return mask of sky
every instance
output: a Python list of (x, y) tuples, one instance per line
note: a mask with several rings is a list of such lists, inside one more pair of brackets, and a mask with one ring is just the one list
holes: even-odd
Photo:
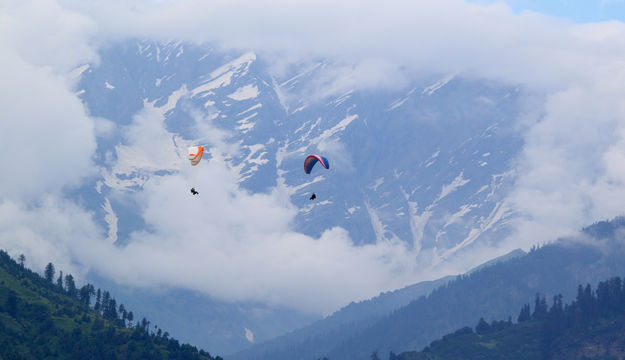
[(556, 17), (569, 19), (577, 23), (582, 23), (608, 21), (614, 20), (625, 21), (625, 1), (621, 0), (555, 0), (551, 1), (529, 0), (510, 0), (505, 3), (516, 13), (524, 11), (532, 11)]
[[(253, 194), (239, 187), (219, 155), (240, 150), (215, 129), (208, 128), (218, 145), (215, 160), (201, 172), (216, 181), (213, 187), (229, 191), (209, 194), (217, 200), (211, 205), (189, 204), (167, 189), (180, 188), (183, 177), (174, 175), (149, 185), (131, 198), (141, 209), (150, 231), (135, 233), (129, 247), (112, 247), (107, 233), (84, 205), (68, 198), (67, 193), (100, 172), (93, 160), (95, 148), (114, 126), (109, 120), (92, 118), (75, 92), (76, 69), (86, 63), (98, 66), (98, 52), (112, 42), (135, 38), (217, 44), (226, 49), (251, 50), (273, 61), (275, 74), (313, 58), (327, 58), (330, 75), (311, 88), (311, 96), (323, 97), (346, 88), (386, 89), (399, 87), (423, 73), (452, 73), (519, 84), (541, 95), (540, 116), (517, 119), (526, 144), (512, 167), (517, 179), (507, 204), (518, 216), (515, 233), (500, 246), (507, 249), (525, 247), (577, 231), (581, 225), (621, 215), (625, 196), (625, 32), (622, 1), (530, 1), (398, 0), (380, 1), (279, 0), (263, 3), (251, 0), (103, 1), (53, 0), (6, 0), (0, 6), (0, 106), (2, 110), (0, 138), (0, 246), (14, 255), (24, 253), (33, 269), (42, 269), (49, 261), (80, 279), (91, 270), (127, 285), (184, 286), (227, 300), (257, 300), (326, 314), (353, 300), (366, 298), (419, 278), (463, 270), (457, 263), (437, 273), (417, 274), (413, 254), (400, 243), (383, 243), (357, 247), (343, 228), (329, 228), (317, 239), (295, 232), (290, 226), (296, 210), (279, 187), (268, 193)], [(162, 110), (147, 104), (127, 128), (125, 142), (141, 149), (150, 140), (169, 137), (162, 126)], [(230, 240), (215, 244), (179, 241), (180, 237), (195, 238), (188, 220), (172, 220), (171, 209), (189, 209), (195, 213), (214, 214), (211, 230)], [(267, 215), (251, 223), (247, 214), (255, 210)], [(217, 255), (208, 262), (202, 255), (208, 248)], [(199, 277), (194, 274), (221, 272), (222, 277)], [(501, 249), (480, 249), (483, 258)], [(318, 302), (318, 293), (328, 294)]]

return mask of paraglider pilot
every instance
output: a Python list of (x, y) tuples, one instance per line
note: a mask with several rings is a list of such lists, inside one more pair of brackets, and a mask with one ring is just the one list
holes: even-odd
[(196, 195), (200, 193), (196, 191), (194, 187), (192, 187), (191, 190), (190, 190), (193, 195)]
[(315, 193), (313, 193), (310, 198), (310, 200), (315, 200), (316, 198), (316, 197)]

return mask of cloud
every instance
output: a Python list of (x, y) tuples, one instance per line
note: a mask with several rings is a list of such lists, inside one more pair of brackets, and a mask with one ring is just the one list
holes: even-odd
[[(402, 243), (383, 243), (375, 245), (355, 246), (345, 230), (338, 228), (328, 229), (317, 239), (292, 231), (290, 225), (298, 209), (284, 203), (284, 195), (277, 192), (251, 194), (236, 185), (236, 179), (223, 161), (216, 159), (197, 166), (200, 195), (194, 197), (188, 196), (187, 178), (181, 175), (165, 176), (148, 182), (141, 193), (136, 195), (144, 206), (142, 213), (147, 230), (134, 233), (129, 244), (115, 251), (120, 254), (108, 258), (106, 266), (95, 265), (93, 270), (135, 286), (181, 286), (197, 290), (225, 300), (262, 300), (274, 305), (291, 306), (310, 311), (327, 313), (356, 298), (366, 298), (377, 294), (382, 289), (389, 290), (406, 282), (405, 272), (394, 273), (399, 264), (409, 266), (412, 262)], [(163, 209), (179, 209), (174, 213)]]
[[(95, 20), (103, 34), (116, 39), (135, 36), (167, 40), (178, 39), (200, 43), (208, 42), (228, 48), (253, 49), (263, 55), (287, 66), (307, 61), (324, 60), (332, 67), (336, 81), (332, 85), (340, 88), (349, 84), (363, 88), (377, 88), (390, 85), (401, 86), (405, 76), (421, 73), (462, 73), (470, 76), (496, 78), (512, 82), (544, 87), (566, 86), (573, 81), (585, 78), (593, 73), (579, 71), (605, 66), (625, 55), (625, 24), (616, 22), (577, 25), (567, 21), (531, 12), (515, 14), (503, 3), (477, 4), (459, 0), (428, 0), (424, 1), (394, 0), (383, 3), (370, 0), (333, 2), (328, 0), (274, 1), (262, 4), (251, 0), (219, 0), (215, 1), (181, 0), (173, 2), (141, 3), (131, 2), (128, 6), (122, 1), (90, 2), (66, 1), (71, 7), (84, 12)], [(117, 20), (115, 28), (109, 25), (113, 14)]]
[(6, 0), (0, 8), (0, 44), (15, 51), (23, 61), (37, 67), (51, 67), (54, 72), (68, 72), (81, 63), (97, 61), (97, 50), (93, 40), (97, 32), (97, 26), (90, 16), (69, 10), (56, 0), (30, 0), (26, 1), (12, 0)]
[(625, 89), (625, 67), (600, 73), (591, 85), (586, 87), (574, 87), (549, 95), (545, 104), (545, 115), (525, 133), (526, 142), (516, 170), (518, 175), (514, 190), (510, 197), (515, 211), (521, 216), (515, 241), (523, 243), (552, 240), (559, 236), (569, 235), (574, 231), (594, 221), (609, 219), (623, 213), (621, 205), (625, 199), (625, 156), (625, 101), (621, 95)]
[(91, 215), (83, 208), (70, 201), (54, 195), (44, 195), (35, 203), (27, 205), (22, 202), (7, 200), (0, 201), (0, 243), (2, 248), (15, 256), (21, 253), (26, 254), (26, 263), (36, 271), (42, 271), (47, 262), (53, 262), (57, 270), (62, 270), (65, 274), (72, 273), (76, 278), (81, 278), (85, 275), (87, 268), (84, 263), (103, 254), (102, 250), (106, 244), (103, 239), (102, 231), (95, 223)]
[(5, 48), (0, 63), (0, 75), (3, 80), (1, 86), (0, 106), (3, 110), (0, 135), (0, 163), (2, 167), (0, 174), (0, 198), (27, 199), (36, 198), (46, 193), (58, 191), (66, 186), (78, 184), (83, 176), (89, 175), (92, 171), (91, 157), (95, 148), (94, 124), (85, 113), (82, 103), (71, 93), (65, 80), (47, 68), (38, 67), (22, 61), (12, 50)]

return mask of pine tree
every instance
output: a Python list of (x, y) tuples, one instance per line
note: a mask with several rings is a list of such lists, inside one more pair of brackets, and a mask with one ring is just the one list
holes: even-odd
[(132, 322), (134, 318), (133, 312), (131, 311), (129, 311), (126, 317), (129, 323), (129, 326), (132, 326)]
[(108, 309), (110, 298), (110, 294), (109, 292), (105, 290), (102, 294), (101, 307), (101, 314), (106, 317), (106, 314)]
[(52, 283), (54, 278), (55, 270), (54, 266), (51, 262), (46, 265), (44, 272), (45, 279)]
[(113, 320), (118, 318), (116, 301), (114, 298), (110, 298), (108, 302), (107, 303), (106, 307), (104, 307), (104, 312), (103, 316), (106, 318)]
[(535, 303), (535, 307), (532, 316), (533, 319), (543, 319), (547, 313), (548, 308), (546, 300), (543, 296), (542, 299), (539, 294), (536, 294)]
[(125, 327), (125, 323), (127, 316), (127, 312), (123, 304), (120, 304), (118, 313)]
[(485, 319), (481, 317), (479, 321), (477, 327), (476, 325), (475, 332), (478, 334), (484, 334), (488, 333), (491, 329), (491, 327), (489, 323), (484, 320)]
[(79, 294), (80, 299), (85, 305), (90, 306), (91, 296), (95, 295), (95, 290), (93, 286), (94, 285), (88, 284), (86, 285), (85, 285), (80, 289)]
[(63, 274), (61, 270), (59, 273), (59, 276), (57, 280), (57, 286), (61, 289), (63, 289)]
[(76, 297), (77, 295), (77, 291), (73, 277), (71, 274), (69, 274), (65, 276), (65, 287), (67, 294), (71, 297)]
[(19, 255), (18, 260), (21, 267), (24, 267), (24, 265), (26, 258), (24, 254), (23, 253)]
[(101, 291), (99, 287), (97, 290), (96, 297), (96, 301), (94, 305), (94, 309), (95, 311), (99, 311), (101, 308)]
[(528, 321), (531, 319), (530, 310), (530, 305), (528, 304), (524, 304), (518, 316), (517, 321), (519, 323), (523, 322)]

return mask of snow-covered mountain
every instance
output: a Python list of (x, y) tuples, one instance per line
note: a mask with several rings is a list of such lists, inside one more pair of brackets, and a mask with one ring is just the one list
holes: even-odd
[[(443, 259), (478, 240), (493, 239), (492, 234), (504, 230), (509, 213), (503, 198), (510, 179), (510, 160), (520, 149), (522, 139), (511, 130), (521, 108), (519, 90), (488, 82), (469, 80), (450, 75), (427, 79), (403, 91), (358, 92), (353, 90), (310, 102), (303, 89), (325, 70), (322, 62), (287, 79), (274, 79), (253, 52), (238, 54), (223, 54), (210, 49), (177, 43), (163, 45), (137, 42), (113, 47), (103, 54), (100, 66), (84, 67), (79, 90), (92, 115), (114, 121), (118, 125), (129, 125), (133, 116), (146, 105), (161, 113), (168, 132), (153, 137), (149, 154), (139, 152), (140, 144), (125, 145), (122, 133), (133, 129), (121, 127), (118, 134), (100, 141), (98, 151), (104, 170), (96, 188), (103, 198), (103, 210), (113, 216), (125, 206), (106, 198), (110, 190), (140, 188), (148, 179), (177, 169), (187, 145), (206, 140), (196, 130), (192, 116), (203, 116), (228, 132), (228, 141), (240, 144), (242, 152), (226, 158), (242, 185), (255, 193), (283, 185), (291, 195), (291, 200), (300, 210), (297, 227), (302, 232), (315, 234), (334, 225), (346, 227), (355, 241), (365, 243), (394, 238), (409, 242), (416, 249), (436, 249), (435, 254)], [(324, 150), (329, 154), (333, 171), (305, 175), (302, 169), (304, 156)], [(132, 225), (116, 214), (119, 224), (117, 236), (122, 242)], [(319, 194), (318, 202), (310, 203), (307, 197), (312, 190)], [(203, 109), (203, 114), (194, 114), (192, 109)]]
[[(515, 128), (516, 119), (523, 110), (525, 97), (521, 89), (453, 74), (423, 75), (420, 80), (394, 90), (314, 89), (329, 72), (323, 60), (293, 67), (278, 77), (270, 71), (272, 64), (253, 52), (227, 52), (202, 45), (132, 41), (112, 46), (101, 54), (100, 64), (77, 68), (80, 78), (77, 90), (93, 118), (100, 119), (97, 161), (101, 171), (88, 186), (79, 192), (108, 230), (108, 239), (121, 247), (129, 244), (133, 232), (146, 230), (140, 207), (127, 194), (139, 193), (146, 183), (183, 170), (188, 145), (207, 144), (206, 159), (224, 161), (242, 186), (252, 194), (280, 189), (297, 211), (294, 230), (314, 237), (335, 226), (344, 227), (357, 245), (403, 241), (415, 257), (416, 267), (426, 269), (440, 264), (476, 244), (495, 242), (510, 231), (509, 222), (514, 217), (504, 201), (514, 178), (511, 161), (521, 149), (522, 141)], [(312, 317), (301, 314), (297, 320), (281, 320), (279, 315), (265, 318), (276, 323), (271, 332), (257, 333), (255, 341), (242, 315), (234, 327), (239, 329), (230, 344), (216, 349), (217, 343), (195, 343), (216, 352), (239, 350), (247, 343), (272, 337), (308, 322)], [(305, 155), (318, 152), (330, 158), (331, 170), (316, 168), (310, 176), (302, 170)], [(308, 199), (313, 191), (317, 194), (316, 202)], [(165, 329), (168, 325), (155, 319)], [(158, 124), (147, 124), (157, 118)], [(202, 130), (211, 127), (211, 134)], [(140, 116), (147, 111), (151, 116)]]

